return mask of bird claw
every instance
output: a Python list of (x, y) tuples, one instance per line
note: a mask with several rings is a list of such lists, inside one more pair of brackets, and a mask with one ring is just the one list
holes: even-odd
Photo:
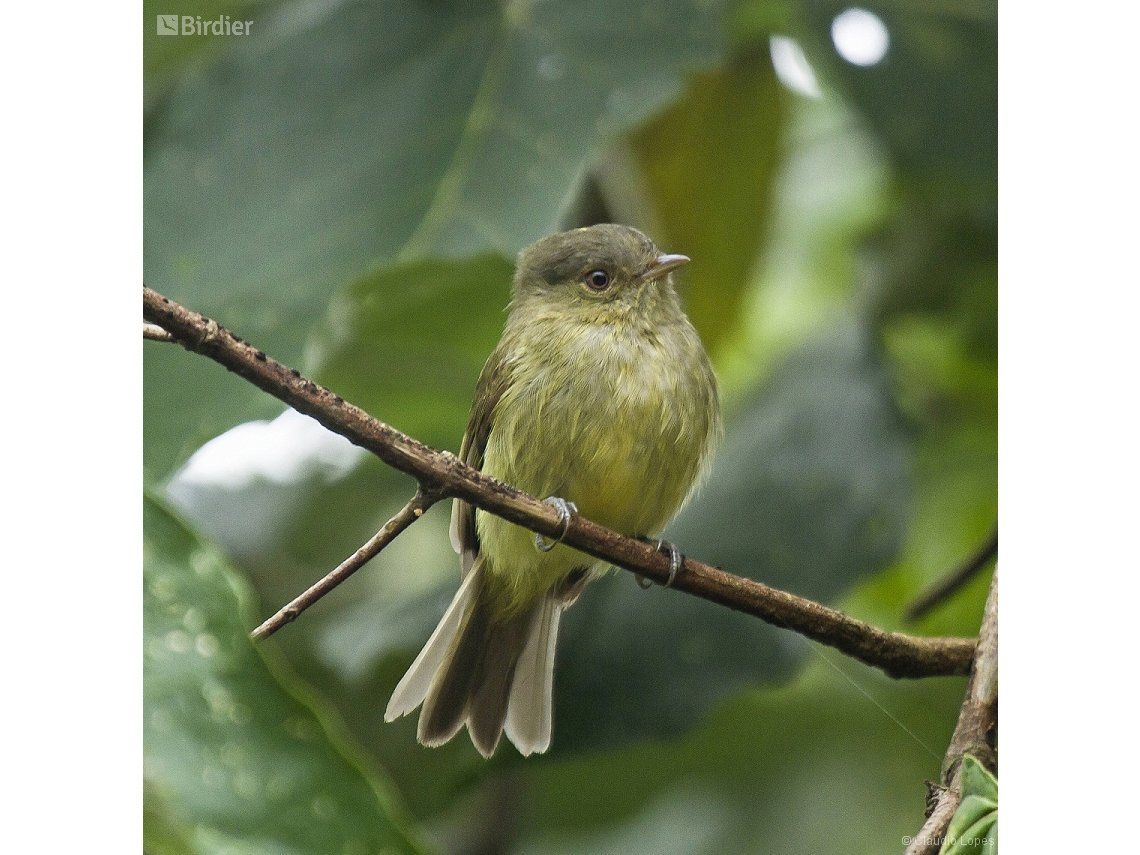
[(657, 552), (668, 551), (670, 559), (670, 571), (668, 579), (664, 586), (667, 588), (672, 586), (676, 578), (677, 574), (683, 563), (684, 557), (674, 545), (668, 541), (664, 540), (658, 540), (656, 546)]
[[(639, 537), (638, 539), (654, 545), (657, 552), (668, 552), (670, 560), (670, 569), (669, 576), (663, 587), (667, 588), (672, 586), (684, 561), (684, 556), (673, 544), (666, 540), (654, 540), (644, 537)], [(635, 579), (638, 585), (644, 590), (648, 589), (653, 583), (640, 574), (635, 574)]]
[(575, 504), (558, 497), (552, 496), (542, 500), (557, 509), (563, 526), (562, 533), (552, 542), (541, 534), (535, 533), (535, 545), (538, 550), (545, 553), (553, 549), (565, 536), (569, 529), (573, 514), (577, 514), (577, 508)]

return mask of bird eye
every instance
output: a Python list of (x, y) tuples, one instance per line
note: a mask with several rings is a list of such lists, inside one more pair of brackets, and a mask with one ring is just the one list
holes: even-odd
[(603, 291), (610, 286), (610, 276), (606, 271), (599, 269), (589, 272), (585, 278), (585, 282), (592, 290), (599, 291)]

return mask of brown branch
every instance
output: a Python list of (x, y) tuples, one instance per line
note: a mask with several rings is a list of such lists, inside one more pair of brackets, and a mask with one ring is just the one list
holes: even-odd
[(904, 855), (938, 855), (942, 847), (947, 829), (961, 801), (960, 792), (931, 784), (932, 790), (929, 816), (917, 835), (910, 839)]
[(906, 617), (908, 621), (916, 621), (955, 593), (998, 555), (998, 533), (996, 525), (989, 537), (970, 557), (940, 580), (930, 589), (922, 594), (906, 608)]
[(997, 774), (997, 762), (995, 750), (998, 712), (998, 573), (995, 569), (984, 612), (969, 681), (956, 726), (943, 762), (942, 785), (934, 788), (931, 797), (932, 803), (927, 820), (906, 851), (905, 855), (937, 855), (951, 820), (961, 801), (961, 762), (965, 754), (973, 755), (989, 772)]
[[(165, 328), (184, 348), (208, 357), (330, 429), (378, 456), (383, 462), (415, 478), (425, 489), (444, 497), (457, 497), (477, 507), (553, 539), (563, 535), (563, 525), (555, 508), (460, 462), (451, 452), (439, 452), (373, 418), (359, 408), (281, 364), (208, 319), (177, 304), (144, 286), (144, 318)], [(687, 558), (671, 587), (760, 618), (835, 648), (896, 678), (968, 674), (976, 641), (965, 638), (926, 638), (884, 631), (828, 607)], [(574, 516), (561, 541), (578, 550), (664, 585), (670, 577), (670, 559), (650, 544), (618, 534), (582, 517)]]
[(263, 640), (285, 625), (295, 620), (301, 613), (344, 581), (381, 551), (414, 522), (441, 497), (436, 493), (426, 490), (421, 487), (407, 504), (395, 515), (365, 544), (336, 568), (256, 628), (250, 635), (255, 640)]
[(996, 773), (997, 763), (995, 751), (998, 709), (998, 574), (995, 568), (984, 612), (970, 679), (957, 724), (944, 760), (943, 777), (945, 783), (956, 782), (962, 756), (967, 753), (972, 754), (990, 773)]

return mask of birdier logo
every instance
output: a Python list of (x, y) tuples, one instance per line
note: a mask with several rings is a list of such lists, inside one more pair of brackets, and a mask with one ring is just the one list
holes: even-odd
[(252, 21), (231, 20), (230, 16), (224, 15), (212, 20), (203, 20), (201, 16), (159, 14), (157, 18), (157, 35), (193, 35), (236, 36), (249, 35), (251, 31)]

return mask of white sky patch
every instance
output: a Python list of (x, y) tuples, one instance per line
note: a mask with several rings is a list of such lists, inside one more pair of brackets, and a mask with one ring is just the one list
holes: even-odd
[(822, 97), (816, 76), (801, 47), (794, 39), (773, 34), (770, 38), (770, 53), (774, 70), (782, 84), (793, 92), (814, 98)]
[(880, 62), (885, 56), (889, 47), (889, 33), (885, 24), (880, 18), (871, 12), (860, 8), (849, 8), (835, 17), (832, 23), (831, 32), (834, 45), (840, 56), (850, 63), (860, 66), (871, 66)]
[(328, 430), (310, 417), (289, 409), (272, 421), (253, 421), (238, 425), (199, 448), (172, 479), (171, 488), (176, 493), (178, 486), (214, 486), (235, 490), (245, 487), (259, 478), (283, 485), (301, 483), (315, 476), (331, 482), (349, 473), (367, 452)]

